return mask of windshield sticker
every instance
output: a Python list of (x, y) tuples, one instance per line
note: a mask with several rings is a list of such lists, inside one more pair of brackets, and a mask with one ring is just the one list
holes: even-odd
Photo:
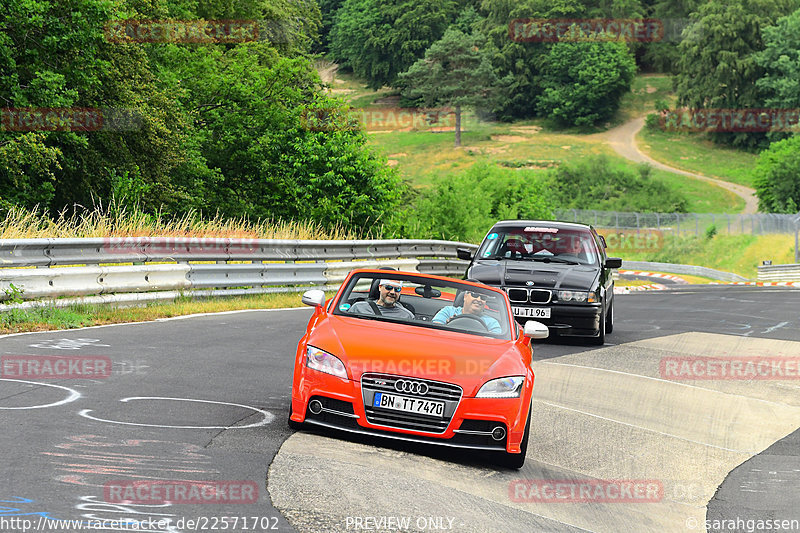
[(488, 250), (484, 252), (483, 257), (488, 257), (492, 255), (492, 252), (489, 250)]
[(498, 234), (496, 233), (492, 233), (487, 236), (488, 241), (489, 240), (493, 240), (498, 238)]
[(346, 303), (341, 305), (340, 304), (339, 309), (342, 311), (347, 311), (350, 309), (351, 305), (352, 304)]
[(533, 226), (528, 226), (530, 227), (525, 227), (523, 231), (528, 232), (539, 232), (554, 233), (558, 233), (559, 230), (556, 228), (539, 227)]

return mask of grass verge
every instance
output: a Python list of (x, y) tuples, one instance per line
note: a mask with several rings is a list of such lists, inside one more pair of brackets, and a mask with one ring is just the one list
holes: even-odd
[(772, 234), (768, 235), (716, 235), (712, 238), (700, 237), (666, 237), (663, 248), (653, 251), (621, 254), (624, 266), (624, 260), (662, 262), (703, 266), (723, 271), (735, 273), (751, 279), (757, 279), (757, 267), (765, 260), (770, 260), (775, 264), (788, 264), (794, 262), (794, 235)]
[(41, 307), (30, 309), (13, 309), (0, 313), (0, 334), (33, 331), (42, 331), (68, 329), (108, 324), (148, 321), (200, 313), (208, 313), (252, 309), (270, 309), (302, 306), (299, 293), (280, 293), (226, 298), (193, 299), (189, 298), (181, 299), (172, 302), (154, 303), (144, 307), (128, 307), (122, 308), (103, 305), (78, 304), (63, 308)]
[(654, 131), (643, 128), (638, 135), (640, 149), (654, 159), (674, 167), (750, 187), (753, 187), (753, 173), (758, 155), (717, 145), (698, 134), (675, 133), (660, 131)]

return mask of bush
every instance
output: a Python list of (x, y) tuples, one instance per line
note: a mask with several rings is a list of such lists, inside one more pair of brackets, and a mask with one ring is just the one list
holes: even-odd
[(534, 172), (509, 170), (485, 163), (480, 163), (473, 166), (462, 174), (454, 176), (440, 177), (435, 180), (433, 187), (421, 193), (412, 209), (405, 212), (406, 230), (409, 236), (413, 238), (456, 240), (470, 242), (479, 242), (494, 223), (503, 219), (547, 219), (552, 217), (552, 201), (543, 180), (539, 179)]
[(593, 156), (588, 159), (560, 167), (551, 174), (548, 180), (552, 188), (557, 204), (563, 208), (607, 210), (642, 212), (686, 212), (688, 204), (686, 198), (668, 188), (663, 182), (651, 177), (652, 169), (649, 165), (640, 165), (636, 172), (624, 167), (617, 168), (604, 156)]
[(761, 211), (779, 213), (797, 213), (800, 205), (800, 134), (790, 138), (771, 143), (769, 148), (759, 155), (754, 183), (759, 201), (759, 207)]

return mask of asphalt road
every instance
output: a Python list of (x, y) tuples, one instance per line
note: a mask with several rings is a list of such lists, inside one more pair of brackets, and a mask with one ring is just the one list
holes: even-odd
[[(501, 531), (689, 531), (684, 519), (798, 518), (798, 437), (800, 397), (797, 381), (707, 381), (676, 385), (659, 378), (657, 362), (671, 355), (737, 350), (744, 354), (800, 355), (800, 291), (784, 288), (718, 286), (616, 295), (614, 332), (602, 348), (546, 340), (535, 347), (537, 418), (525, 467), (520, 471), (498, 471), (480, 457), (433, 448), (304, 432), (293, 434), (285, 427), (294, 352), (311, 310), (239, 312), (135, 324), (0, 337), (0, 355), (44, 362), (49, 357), (89, 356), (112, 363), (108, 377), (36, 381), (5, 372), (0, 383), (0, 408), (6, 430), (0, 436), (5, 458), (0, 531), (23, 531), (21, 520), (31, 520), (29, 531), (45, 518), (81, 520), (155, 519), (169, 521), (140, 531), (356, 531), (367, 531), (365, 519), (383, 517), (382, 530), (399, 530), (387, 517), (425, 519), (406, 530)], [(511, 497), (510, 486), (522, 479), (579, 480), (588, 479), (658, 479), (666, 497), (657, 504), (537, 503)], [(143, 499), (135, 504), (120, 504), (113, 498), (132, 487), (154, 487), (154, 482), (198, 489), (216, 483), (214, 492), (159, 506)], [(79, 531), (78, 525), (59, 527), (52, 523), (42, 531)], [(123, 531), (125, 527), (107, 522), (101, 531)]]

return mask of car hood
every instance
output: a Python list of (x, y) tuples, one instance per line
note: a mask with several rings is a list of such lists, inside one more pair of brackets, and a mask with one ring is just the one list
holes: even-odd
[(343, 361), (352, 380), (359, 381), (363, 373), (374, 372), (415, 377), (456, 384), (462, 387), (465, 397), (472, 397), (485, 382), (493, 378), (527, 374), (521, 350), (529, 349), (511, 340), (498, 339), (417, 326), (335, 315), (330, 315), (327, 320), (321, 321), (313, 331), (307, 343), (339, 357)]
[(599, 274), (599, 268), (594, 266), (524, 261), (484, 260), (476, 263), (471, 266), (467, 277), (494, 286), (525, 286), (527, 281), (534, 281), (533, 287), (548, 288), (568, 290), (591, 290)]

